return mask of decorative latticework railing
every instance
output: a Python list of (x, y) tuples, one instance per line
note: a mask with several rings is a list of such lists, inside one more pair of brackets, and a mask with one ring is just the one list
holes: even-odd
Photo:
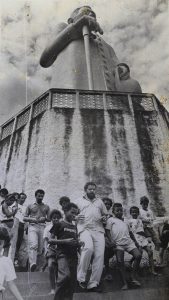
[[(130, 111), (132, 106), (133, 111), (148, 112), (157, 112), (159, 103), (158, 99), (152, 94), (136, 94), (122, 93), (106, 91), (91, 91), (56, 89), (50, 89), (41, 96), (26, 107), (14, 117), (0, 127), (1, 131), (0, 141), (10, 136), (14, 132), (25, 126), (31, 119), (36, 118), (47, 110), (55, 108), (83, 109), (108, 110), (120, 110), (126, 112)], [(165, 119), (169, 118), (168, 112), (166, 111), (167, 118)]]

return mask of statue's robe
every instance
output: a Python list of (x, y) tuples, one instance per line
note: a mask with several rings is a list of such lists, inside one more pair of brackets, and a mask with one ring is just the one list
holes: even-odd
[[(88, 82), (87, 70), (85, 53), (84, 42), (83, 38), (81, 39), (72, 41), (60, 52), (53, 64), (51, 88), (80, 89), (87, 90), (89, 89)], [(112, 47), (106, 43), (103, 39), (98, 36), (96, 39), (90, 38), (90, 51), (91, 59), (94, 90), (115, 90), (115, 86), (114, 71), (116, 66), (119, 62), (117, 57)], [(60, 23), (56, 35), (64, 29), (68, 25), (64, 23)]]

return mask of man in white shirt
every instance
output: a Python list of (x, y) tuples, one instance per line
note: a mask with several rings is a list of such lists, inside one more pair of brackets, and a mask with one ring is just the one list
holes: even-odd
[[(96, 191), (96, 184), (92, 182), (88, 182), (84, 187), (85, 195), (75, 203), (78, 205), (80, 212), (77, 222), (77, 227), (80, 239), (86, 245), (82, 248), (78, 270), (77, 277), (79, 284), (82, 288), (86, 288), (90, 291), (101, 292), (101, 289), (99, 287), (100, 279), (102, 274), (104, 261), (105, 239), (104, 234), (103, 219), (107, 214), (107, 210), (102, 200), (96, 197), (95, 193)], [(91, 261), (92, 256), (93, 254), (92, 268), (92, 272), (89, 281), (87, 285), (86, 279), (87, 271)]]

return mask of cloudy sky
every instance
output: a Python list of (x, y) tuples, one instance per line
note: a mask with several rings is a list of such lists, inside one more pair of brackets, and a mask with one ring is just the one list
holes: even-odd
[(53, 41), (54, 37), (55, 26), (60, 22), (67, 20), (70, 14), (73, 9), (84, 4), (90, 5), (97, 14), (97, 19), (104, 31), (104, 38), (114, 49), (120, 61), (128, 63), (131, 68), (132, 77), (136, 78), (140, 82), (144, 92), (155, 93), (163, 102), (168, 110), (169, 108), (169, 8), (168, 0), (87, 0), (47, 0), (0, 0), (0, 20), (1, 18), (0, 53), (1, 57), (0, 62), (1, 71), (0, 76), (0, 123), (5, 122), (8, 118), (14, 114), (45, 91), (50, 88), (51, 68), (45, 69), (41, 68), (39, 64), (39, 59), (42, 52), (47, 44), (48, 40)]

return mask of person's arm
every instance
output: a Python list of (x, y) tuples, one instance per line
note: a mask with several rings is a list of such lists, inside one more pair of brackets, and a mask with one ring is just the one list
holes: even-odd
[(48, 205), (46, 215), (46, 221), (49, 222), (50, 222), (50, 207)]
[(144, 224), (149, 224), (150, 222), (150, 218), (148, 218), (145, 216), (143, 216), (145, 215), (140, 212), (139, 220), (140, 219), (141, 219), (144, 226)]
[(131, 230), (129, 231), (130, 237), (133, 241), (135, 244), (137, 248), (141, 248), (140, 247), (132, 231)]
[(107, 221), (107, 224), (105, 230), (106, 236), (110, 245), (113, 247), (116, 247), (116, 245), (112, 238), (111, 232), (113, 224), (113, 218), (109, 218)]
[(14, 281), (13, 280), (11, 281), (6, 282), (8, 283), (8, 286), (11, 292), (17, 300), (23, 300), (23, 298), (18, 289)]
[(50, 222), (50, 210), (49, 206), (46, 206), (46, 217), (42, 217), (38, 218), (38, 223), (44, 223), (47, 222), (45, 221)]
[(6, 203), (4, 202), (2, 205), (3, 212), (7, 217), (8, 218), (12, 217), (16, 214), (17, 210), (17, 206), (16, 208), (11, 211), (13, 212), (10, 212), (8, 207)]
[(33, 217), (30, 217), (30, 206), (28, 206), (26, 210), (25, 215), (23, 219), (25, 222), (32, 223), (30, 222), (34, 223), (37, 223), (37, 219)]
[(47, 253), (49, 240), (46, 236), (44, 239), (44, 245), (45, 255)]
[(54, 42), (45, 49), (41, 56), (40, 61), (40, 65), (45, 68), (50, 67), (56, 59), (59, 53), (72, 41), (77, 39), (82, 38), (82, 29), (84, 25), (87, 25), (91, 31), (100, 32), (98, 33), (103, 34), (103, 32), (96, 20), (95, 18), (85, 15), (83, 15), (83, 16), (76, 20), (75, 23), (68, 24), (65, 24), (65, 28), (58, 34)]
[(5, 289), (0, 283), (0, 292), (4, 291)]
[(49, 244), (56, 245), (63, 245), (61, 244), (70, 245), (78, 245), (78, 240), (74, 239), (75, 238), (61, 239), (55, 239), (51, 238), (50, 240), (49, 238)]

